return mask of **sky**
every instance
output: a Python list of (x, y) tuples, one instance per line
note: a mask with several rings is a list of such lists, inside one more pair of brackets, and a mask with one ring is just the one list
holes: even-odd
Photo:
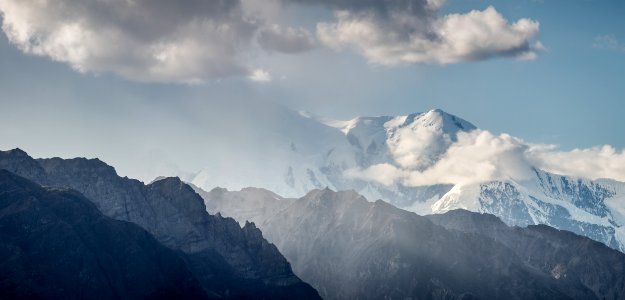
[[(400, 115), (440, 108), (495, 134), (506, 133), (532, 143), (554, 144), (565, 150), (611, 145), (619, 151), (625, 148), (625, 25), (625, 1), (553, 0), (486, 1), (476, 0), (337, 0), (146, 1), (82, 1), (76, 0), (42, 1), (0, 0), (2, 27), (0, 38), (0, 146), (3, 150), (19, 147), (38, 157), (72, 156), (102, 157), (114, 162), (159, 159), (172, 168), (193, 169), (192, 162), (179, 157), (203, 155), (209, 149), (225, 155), (231, 150), (218, 147), (225, 140), (253, 138), (253, 128), (266, 121), (254, 112), (281, 106), (338, 119), (349, 119), (356, 116)], [(159, 149), (164, 142), (179, 151)]]

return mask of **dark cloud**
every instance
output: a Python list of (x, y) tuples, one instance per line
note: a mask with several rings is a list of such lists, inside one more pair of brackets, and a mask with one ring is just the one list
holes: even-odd
[(539, 31), (539, 22), (523, 18), (511, 24), (491, 6), (480, 12), (476, 10), (463, 14), (439, 15), (439, 9), (444, 1), (405, 1), (380, 1), (388, 7), (372, 6), (366, 9), (361, 6), (351, 9), (337, 9), (335, 13), (336, 18), (335, 22), (322, 22), (317, 25), (317, 34), (321, 42), (333, 48), (348, 48), (366, 57), (369, 62), (386, 65), (394, 65), (416, 63), (438, 63), (443, 64), (481, 60), (499, 56), (532, 59), (543, 49), (541, 43), (534, 40)]
[(307, 51), (315, 47), (315, 41), (313, 36), (306, 30), (302, 28), (290, 28), (292, 27), (282, 28), (276, 25), (275, 25), (263, 29), (259, 32), (258, 41), (262, 48), (269, 51), (274, 51), (291, 54), (303, 52)]

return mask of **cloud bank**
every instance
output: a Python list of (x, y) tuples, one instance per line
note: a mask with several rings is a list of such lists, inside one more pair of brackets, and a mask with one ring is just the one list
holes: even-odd
[(570, 151), (559, 151), (553, 146), (546, 146), (534, 146), (527, 154), (531, 161), (544, 170), (558, 174), (563, 174), (586, 178), (596, 179), (605, 178), (625, 182), (625, 148), (620, 151), (609, 145), (604, 145), (586, 149), (577, 149)]
[[(163, 0), (120, 0), (98, 1), (60, 0), (55, 1), (3, 0), (0, 4), (3, 30), (10, 42), (26, 53), (47, 57), (53, 60), (66, 63), (79, 72), (113, 73), (130, 80), (152, 82), (198, 83), (210, 79), (237, 76), (251, 78), (257, 68), (254, 63), (259, 51), (295, 54), (311, 50), (321, 44), (337, 49), (344, 48), (352, 49), (373, 63), (388, 65), (419, 63), (451, 63), (480, 60), (500, 56), (533, 59), (542, 46), (534, 41), (539, 31), (538, 22), (524, 18), (511, 24), (492, 7), (463, 14), (438, 15), (444, 0), (407, 0), (389, 1), (367, 0), (240, 0), (218, 1), (190, 0), (173, 1)], [(317, 20), (316, 28), (307, 29), (290, 24), (279, 24), (290, 18), (281, 7), (287, 5), (293, 5), (304, 11), (310, 4), (335, 12), (335, 20)]]
[(491, 6), (482, 11), (474, 10), (465, 14), (452, 14), (441, 16), (436, 15), (442, 1), (419, 3), (415, 5), (422, 5), (421, 9), (410, 9), (417, 1), (397, 1), (403, 4), (380, 8), (374, 6), (368, 10), (337, 10), (335, 14), (337, 21), (332, 23), (319, 23), (316, 28), (320, 41), (334, 49), (349, 48), (364, 56), (371, 63), (393, 66), (402, 64), (425, 63), (447, 64), (468, 61), (477, 61), (499, 56), (523, 59), (534, 59), (544, 48), (540, 42), (534, 41), (539, 31), (539, 22), (523, 18), (511, 24)]
[(497, 180), (525, 180), (531, 178), (533, 167), (557, 174), (593, 179), (607, 178), (619, 181), (625, 182), (625, 150), (618, 151), (610, 146), (604, 146), (587, 149), (577, 149), (570, 151), (560, 151), (554, 145), (541, 145), (529, 144), (520, 139), (505, 134), (495, 135), (487, 131), (479, 130), (475, 130), (468, 132), (458, 132), (457, 141), (451, 144), (435, 163), (424, 170), (419, 170), (400, 160), (397, 165), (389, 164), (382, 164), (374, 165), (364, 169), (351, 169), (345, 172), (346, 176), (353, 178), (370, 181), (375, 181), (385, 185), (400, 184), (410, 186), (424, 186), (438, 184), (467, 184)]

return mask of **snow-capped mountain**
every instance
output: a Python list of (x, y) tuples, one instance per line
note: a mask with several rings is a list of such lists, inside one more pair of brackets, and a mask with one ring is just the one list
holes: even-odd
[(625, 251), (625, 231), (623, 213), (625, 206), (625, 184), (609, 180), (600, 180), (594, 181), (578, 178), (556, 175), (535, 169), (535, 175), (532, 179), (518, 182), (513, 180), (495, 181), (464, 185), (457, 185), (439, 199), (431, 200), (419, 213), (442, 213), (452, 210), (461, 208), (477, 212), (490, 213), (496, 215), (509, 225), (525, 226), (533, 224), (545, 224), (560, 229), (571, 231), (591, 238), (621, 251)]
[[(346, 121), (331, 120), (301, 112), (283, 111), (267, 130), (267, 134), (249, 156), (238, 156), (236, 166), (216, 161), (188, 181), (205, 190), (220, 187), (236, 190), (250, 186), (268, 189), (284, 197), (301, 197), (311, 189), (327, 187), (336, 190), (354, 190), (371, 200), (382, 199), (398, 207), (424, 215), (442, 213), (459, 208), (496, 215), (509, 225), (545, 224), (587, 236), (621, 251), (625, 250), (625, 184), (610, 180), (593, 180), (552, 174), (518, 157), (515, 148), (503, 154), (477, 150), (482, 159), (492, 154), (494, 163), (486, 165), (486, 171), (499, 176), (480, 177), (483, 165), (463, 171), (470, 176), (475, 172), (475, 178), (456, 180), (442, 168), (437, 177), (450, 180), (422, 181), (422, 177), (440, 164), (454, 167), (454, 162), (445, 159), (451, 151), (467, 160), (473, 159), (470, 153), (463, 153), (464, 149), (456, 147), (460, 139), (479, 131), (473, 124), (436, 108), (427, 112), (401, 116), (359, 117)], [(508, 170), (522, 169), (522, 175), (512, 174)], [(514, 144), (516, 139), (506, 136)], [(500, 141), (489, 141), (497, 146)], [(476, 135), (478, 140), (484, 136)]]
[(312, 189), (327, 187), (337, 190), (353, 189), (372, 199), (386, 199), (402, 207), (411, 205), (415, 199), (431, 198), (436, 195), (440, 196), (452, 188), (449, 184), (423, 187), (410, 187), (400, 184), (386, 184), (345, 175), (346, 171), (358, 168), (363, 168), (382, 163), (395, 163), (395, 158), (400, 165), (421, 168), (426, 168), (445, 152), (448, 146), (455, 141), (457, 132), (474, 130), (475, 126), (461, 119), (439, 110), (433, 110), (429, 112), (396, 117), (360, 117), (347, 121), (326, 120), (309, 114), (282, 111), (278, 116), (281, 120), (267, 126), (266, 131), (271, 131), (246, 154), (237, 154), (234, 165), (230, 160), (214, 159), (204, 169), (187, 180), (207, 191), (217, 186), (232, 189), (239, 189), (250, 186), (269, 189), (285, 197), (300, 197)]

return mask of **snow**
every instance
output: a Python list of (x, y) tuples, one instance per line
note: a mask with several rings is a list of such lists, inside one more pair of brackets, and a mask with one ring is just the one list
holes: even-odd
[[(354, 190), (372, 201), (382, 199), (406, 210), (420, 214), (441, 213), (454, 209), (463, 209), (496, 214), (510, 225), (543, 223), (556, 227), (562, 226), (608, 244), (610, 239), (616, 239), (621, 250), (625, 250), (625, 213), (625, 184), (609, 180), (592, 181), (587, 179), (554, 175), (535, 169), (535, 176), (524, 181), (506, 180), (462, 184), (435, 188), (406, 186), (402, 182), (385, 184), (345, 176), (346, 170), (365, 169), (374, 165), (385, 164), (401, 169), (406, 168), (425, 169), (437, 162), (456, 140), (458, 133), (476, 130), (475, 125), (437, 109), (425, 112), (401, 116), (358, 117), (348, 120), (334, 120), (317, 116), (307, 112), (294, 112), (286, 110), (272, 115), (273, 120), (264, 133), (244, 143), (242, 149), (233, 149), (226, 158), (215, 158), (189, 181), (206, 190), (221, 187), (237, 190), (250, 186), (267, 189), (287, 198), (301, 197), (313, 189), (328, 187), (334, 190)], [(610, 197), (583, 199), (569, 193), (581, 193), (581, 188), (594, 192), (598, 189), (605, 189), (611, 192)], [(569, 190), (563, 185), (565, 181), (576, 185)], [(594, 232), (587, 232), (588, 228), (599, 228)]]

